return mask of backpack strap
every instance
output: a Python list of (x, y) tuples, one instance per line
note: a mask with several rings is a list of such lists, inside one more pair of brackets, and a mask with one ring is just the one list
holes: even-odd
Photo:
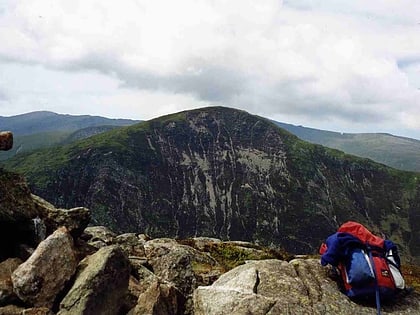
[(377, 312), (377, 315), (381, 315), (381, 310), (380, 295), (377, 277), (376, 270), (372, 254), (372, 250), (369, 244), (367, 242), (366, 245), (366, 249), (368, 253), (369, 259), (372, 266), (372, 268), (375, 280), (375, 296)]

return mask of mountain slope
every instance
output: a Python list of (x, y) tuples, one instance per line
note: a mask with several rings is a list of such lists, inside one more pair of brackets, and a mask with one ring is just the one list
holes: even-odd
[(294, 134), (303, 140), (341, 150), (347, 153), (363, 157), (369, 158), (375, 161), (399, 169), (420, 172), (420, 141), (418, 140), (381, 133), (364, 133), (354, 134), (333, 132), (298, 126), (278, 122), (274, 122), (279, 126)]
[(14, 158), (7, 162), (8, 167), (25, 173), (35, 193), (61, 207), (68, 208), (82, 205), (91, 208), (95, 224), (105, 224), (119, 231), (141, 231), (156, 237), (163, 236), (182, 237), (202, 235), (234, 240), (248, 240), (265, 244), (279, 244), (292, 252), (315, 252), (321, 242), (346, 220), (357, 220), (373, 230), (385, 232), (402, 247), (404, 254), (420, 257), (420, 208), (420, 192), (418, 174), (394, 170), (368, 160), (346, 155), (342, 152), (307, 143), (265, 119), (237, 110), (220, 107), (211, 107), (171, 115), (104, 133), (69, 145)]
[(85, 115), (81, 116), (67, 115), (57, 114), (52, 112), (40, 111), (9, 117), (0, 117), (0, 130), (8, 130), (13, 132), (14, 136), (14, 145), (12, 149), (0, 155), (0, 160), (5, 160), (10, 158), (17, 154), (31, 151), (42, 148), (46, 148), (67, 143), (84, 138), (122, 126), (131, 125), (139, 121), (123, 119), (110, 119), (102, 117)]

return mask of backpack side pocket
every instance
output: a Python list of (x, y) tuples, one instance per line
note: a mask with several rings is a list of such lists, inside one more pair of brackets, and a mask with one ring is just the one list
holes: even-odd
[(347, 282), (353, 286), (362, 286), (367, 284), (371, 282), (375, 279), (374, 273), (371, 265), (369, 257), (366, 252), (362, 249), (356, 248), (351, 254), (350, 258), (346, 266)]

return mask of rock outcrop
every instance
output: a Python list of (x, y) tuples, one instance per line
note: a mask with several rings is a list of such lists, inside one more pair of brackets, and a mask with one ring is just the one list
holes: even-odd
[[(195, 315), (219, 315), (238, 314), (271, 315), (312, 314), (318, 315), (329, 314), (341, 315), (360, 314), (377, 314), (374, 305), (364, 306), (354, 303), (340, 292), (336, 283), (327, 276), (327, 269), (320, 266), (319, 260), (311, 259), (296, 259), (289, 262), (276, 260), (251, 261), (230, 271), (223, 275), (211, 286), (199, 287), (194, 293), (194, 305)], [(385, 305), (383, 314), (417, 314), (420, 309), (420, 302), (418, 294), (414, 299), (405, 301), (404, 305)]]
[(24, 178), (20, 175), (4, 171), (0, 167), (0, 249), (0, 258), (16, 257), (19, 248), (18, 244), (24, 244), (34, 246), (36, 242), (34, 238), (34, 226), (33, 219), (38, 216), (38, 212), (32, 198), (28, 187)]
[(69, 315), (76, 314), (85, 315), (96, 314), (111, 315), (118, 314), (121, 306), (120, 302), (126, 294), (128, 286), (129, 276), (130, 272), (128, 259), (119, 247), (115, 246), (109, 246), (100, 249), (94, 254), (86, 258), (80, 262), (76, 276), (75, 282), (69, 292), (60, 303), (60, 308), (59, 315)]
[[(267, 257), (269, 250), (262, 255), (256, 245), (244, 242), (225, 242), (215, 239), (183, 240), (182, 244), (172, 239), (155, 239), (146, 241), (141, 235), (130, 234), (108, 238), (108, 243), (98, 249), (93, 247), (93, 253), (87, 255), (80, 263), (70, 280), (64, 288), (49, 291), (54, 298), (30, 298), (10, 294), (10, 286), (4, 286), (7, 298), (0, 307), (0, 314), (60, 314), (97, 314), (134, 315), (143, 314), (166, 315), (265, 314), (269, 315), (282, 314), (306, 314), (333, 315), (376, 314), (374, 305), (360, 305), (353, 302), (340, 292), (338, 285), (329, 275), (330, 269), (320, 266), (319, 259), (297, 258), (288, 261), (277, 259), (247, 260), (247, 257)], [(397, 315), (416, 314), (420, 308), (420, 297), (417, 292), (399, 297), (395, 302), (384, 305), (383, 314)], [(18, 260), (14, 261), (12, 269), (21, 264), (13, 273), (13, 282), (25, 279), (24, 275), (20, 276), (22, 270), (31, 263), (54, 234), (60, 234), (61, 228), (40, 244), (31, 257), (24, 263)], [(94, 231), (107, 231), (97, 234), (105, 240), (111, 232), (99, 227), (89, 227), (80, 237), (85, 237)], [(226, 259), (233, 259), (238, 266), (226, 272)], [(28, 288), (37, 288), (38, 277), (27, 277), (35, 280)], [(51, 272), (56, 276), (62, 270)], [(27, 302), (23, 307), (20, 299)], [(45, 265), (50, 267), (51, 262), (47, 261)], [(244, 260), (236, 260), (239, 255)], [(75, 247), (79, 246), (79, 242), (75, 242)], [(36, 308), (27, 308), (34, 304)], [(45, 303), (40, 300), (55, 302)]]
[(70, 209), (59, 209), (55, 207), (50, 203), (46, 201), (40, 197), (32, 194), (31, 195), (38, 213), (39, 217), (42, 218), (44, 224), (46, 228), (46, 233), (49, 234), (56, 230), (59, 226), (65, 226), (68, 230), (72, 236), (76, 237), (80, 236), (89, 223), (91, 218), (90, 212), (87, 208), (83, 207), (78, 207)]
[(35, 247), (46, 237), (51, 234), (61, 226), (65, 226), (72, 235), (76, 238), (84, 231), (90, 220), (90, 212), (87, 208), (81, 207), (73, 208), (68, 210), (55, 208), (52, 204), (35, 195), (31, 194), (25, 179), (21, 175), (9, 172), (0, 167), (0, 249), (0, 260), (3, 258), (19, 256), (23, 250), (30, 254)]

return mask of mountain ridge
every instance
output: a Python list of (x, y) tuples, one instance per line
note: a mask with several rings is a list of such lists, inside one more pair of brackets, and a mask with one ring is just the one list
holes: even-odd
[(137, 122), (136, 120), (126, 119), (112, 119), (99, 116), (83, 115), (78, 115), (60, 114), (48, 111), (37, 111), (8, 117), (0, 116), (0, 128), (3, 130), (8, 130), (13, 132), (15, 136), (25, 135), (43, 132), (59, 130), (64, 131), (75, 131), (87, 127), (105, 125), (129, 125)]
[[(0, 116), (0, 130), (13, 129), (15, 136), (15, 149), (1, 155), (0, 160), (6, 160), (18, 153), (34, 150), (39, 148), (60, 145), (76, 139), (70, 134), (78, 131), (86, 137), (105, 131), (110, 128), (106, 126), (123, 126), (141, 122), (137, 120), (107, 118), (99, 116), (59, 114), (47, 111), (38, 111), (14, 116), (4, 117)], [(344, 133), (317, 129), (289, 124), (271, 120), (275, 124), (297, 136), (301, 139), (313, 143), (336, 149), (358, 156), (371, 159), (377, 162), (402, 170), (420, 172), (420, 140), (384, 133)], [(25, 131), (21, 132), (22, 118), (25, 126), (25, 119), (33, 124), (32, 129)], [(49, 117), (48, 127), (51, 131), (45, 131), (45, 117)], [(68, 121), (79, 121), (77, 125), (73, 124), (70, 128), (66, 127)], [(27, 135), (19, 135), (24, 132)]]
[(344, 151), (348, 153), (362, 157), (369, 158), (377, 162), (399, 169), (410, 171), (420, 172), (420, 140), (395, 135), (387, 133), (343, 133), (323, 130), (283, 123), (275, 121), (276, 124), (294, 134), (303, 140)]

